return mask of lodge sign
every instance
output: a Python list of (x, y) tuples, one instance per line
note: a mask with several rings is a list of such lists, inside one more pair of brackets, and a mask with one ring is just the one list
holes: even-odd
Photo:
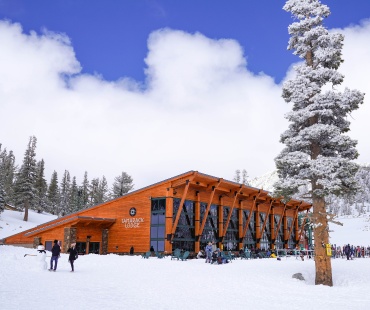
[(140, 227), (140, 223), (142, 223), (144, 222), (144, 218), (123, 218), (122, 220), (122, 224), (124, 224), (125, 228), (138, 228)]

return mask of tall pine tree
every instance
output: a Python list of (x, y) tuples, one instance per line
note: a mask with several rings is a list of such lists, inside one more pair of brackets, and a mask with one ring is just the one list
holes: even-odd
[(71, 195), (70, 190), (71, 192), (70, 174), (68, 170), (65, 170), (60, 187), (60, 205), (59, 216), (64, 216), (69, 213), (70, 207), (70, 201)]
[(37, 140), (35, 136), (30, 137), (27, 149), (25, 153), (22, 165), (16, 177), (15, 188), (15, 202), (17, 206), (21, 206), (24, 210), (24, 221), (28, 221), (28, 212), (29, 208), (33, 208), (35, 205), (35, 201), (36, 191), (35, 187), (36, 173), (36, 146)]
[(5, 148), (2, 152), (0, 149), (0, 164), (1, 174), (0, 176), (3, 187), (5, 201), (9, 204), (13, 204), (14, 202), (14, 182), (16, 170), (17, 169), (15, 165), (15, 158), (13, 152), (9, 150), (9, 154)]
[(58, 181), (58, 176), (56, 171), (55, 170), (52, 174), (50, 183), (48, 189), (47, 196), (48, 198), (49, 212), (54, 215), (59, 214), (60, 209), (59, 204), (60, 206), (60, 195)]
[(44, 174), (45, 166), (43, 158), (41, 161), (37, 163), (36, 173), (35, 188), (36, 189), (35, 206), (39, 214), (40, 213), (44, 211), (47, 211), (47, 190), (48, 188), (46, 180)]
[(113, 184), (112, 189), (111, 195), (113, 199), (116, 198), (120, 197), (132, 190), (134, 186), (132, 177), (127, 174), (126, 172), (122, 172), (121, 175), (116, 177)]
[(347, 119), (348, 114), (357, 109), (363, 101), (364, 95), (358, 91), (346, 89), (342, 92), (336, 91), (335, 87), (343, 82), (343, 76), (337, 70), (342, 61), (342, 55), (343, 35), (335, 33), (329, 33), (323, 25), (323, 21), (330, 13), (329, 8), (317, 0), (288, 0), (283, 9), (291, 13), (297, 21), (289, 26), (290, 39), (288, 49), (294, 50), (294, 54), (303, 59), (303, 63), (295, 67), (296, 77), (284, 83), (282, 95), (286, 102), (293, 104), (292, 111), (286, 116), (290, 123), (289, 129), (281, 135), (281, 142), (285, 144), (285, 148), (276, 159), (276, 164), (280, 180), (276, 185), (277, 193), (289, 197), (297, 193), (300, 187), (306, 186), (310, 191), (307, 195), (312, 198), (313, 210), (312, 220), (314, 224), (316, 284), (333, 285), (332, 279), (331, 258), (326, 254), (325, 245), (329, 243), (328, 218), (325, 197), (331, 193), (337, 195), (356, 191), (358, 187), (354, 177), (358, 167), (352, 160), (357, 159), (356, 142), (344, 134), (349, 131), (350, 123)]

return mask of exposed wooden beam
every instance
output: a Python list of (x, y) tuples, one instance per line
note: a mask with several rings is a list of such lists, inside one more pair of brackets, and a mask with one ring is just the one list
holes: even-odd
[(295, 210), (292, 224), (288, 234), (288, 241), (292, 233), (292, 231), (294, 227), (295, 221), (299, 219), (297, 217), (299, 210), (299, 208), (300, 204), (296, 206), (296, 210)]
[(268, 211), (266, 214), (266, 215), (263, 225), (261, 229), (261, 235), (263, 238), (263, 233), (267, 223), (267, 221), (269, 217), (271, 211), (272, 205), (275, 201), (276, 200), (271, 200)]
[(217, 188), (221, 182), (221, 180), (219, 180), (219, 182), (213, 186), (213, 188), (210, 196), (209, 203), (207, 205), (206, 211), (205, 211), (203, 220), (199, 229), (199, 236), (201, 236), (203, 232), (208, 215), (212, 202), (215, 192)]
[(278, 223), (276, 227), (275, 234), (275, 236), (278, 236), (278, 234), (282, 221), (283, 218), (286, 210), (286, 204), (284, 204), (284, 206), (283, 211), (281, 215)]
[(190, 181), (188, 180), (187, 180), (184, 192), (183, 193), (180, 203), (176, 216), (175, 220), (173, 224), (171, 232), (172, 236), (171, 239), (173, 239), (174, 234), (176, 230), (180, 216), (182, 211), (183, 205), (185, 201), (186, 196), (190, 185)]
[(258, 196), (255, 196), (253, 204), (248, 217), (247, 221), (243, 230), (242, 238), (245, 238), (246, 234), (248, 230), (249, 224), (253, 213), (257, 203), (257, 200), (260, 194), (261, 194), (260, 190), (257, 195)]
[[(305, 222), (305, 221), (307, 217), (307, 214), (304, 218), (303, 216), (302, 223), (299, 236), (298, 240), (300, 240), (302, 236), (304, 230)], [(309, 209), (308, 211), (307, 209), (306, 213), (308, 214)]]
[(240, 188), (236, 193), (235, 191), (233, 203), (227, 218), (225, 225), (223, 229), (223, 232), (222, 237), (225, 237), (226, 232), (232, 215), (233, 210), (235, 206), (236, 201), (238, 197), (238, 196), (243, 189), (243, 188), (242, 184)]

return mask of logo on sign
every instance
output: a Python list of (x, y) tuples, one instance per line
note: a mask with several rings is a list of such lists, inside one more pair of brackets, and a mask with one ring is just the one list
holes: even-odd
[(136, 207), (135, 209), (134, 207), (130, 209), (129, 212), (130, 216), (135, 216), (136, 214)]

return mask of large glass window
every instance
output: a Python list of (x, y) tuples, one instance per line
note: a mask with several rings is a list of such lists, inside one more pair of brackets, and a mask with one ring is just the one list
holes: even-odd
[[(238, 210), (234, 208), (232, 212), (229, 224), (227, 228), (223, 242), (224, 250), (238, 250), (238, 244), (239, 236), (238, 227), (239, 223), (238, 218)], [(224, 228), (231, 209), (230, 207), (223, 207), (223, 222)]]
[[(256, 239), (255, 230), (255, 220), (256, 212), (253, 212), (253, 213), (250, 220), (247, 232), (244, 238), (244, 246), (245, 246), (251, 249), (251, 248), (255, 248)], [(243, 210), (243, 230), (247, 222), (248, 218), (250, 214), (250, 210)]]
[(151, 215), (150, 238), (150, 244), (154, 249), (156, 251), (164, 251), (165, 237), (165, 216), (166, 202), (165, 198), (158, 198), (156, 199), (152, 199), (151, 204)]
[(218, 225), (217, 227), (218, 221), (218, 206), (213, 204), (210, 207), (208, 217), (205, 213), (207, 208), (207, 203), (201, 202), (200, 205), (200, 219), (202, 224), (204, 218), (207, 216), (207, 217), (203, 231), (200, 240), (200, 244), (201, 248), (205, 248), (206, 244), (209, 242), (219, 242)]
[(275, 227), (275, 247), (277, 249), (282, 249), (284, 248), (284, 244), (283, 239), (284, 241), (283, 230), (283, 223), (281, 223), (278, 231), (276, 231), (277, 230), (277, 226), (279, 223), (281, 216), (279, 215), (274, 215)]
[(292, 229), (293, 221), (293, 218), (291, 217), (287, 217), (288, 234), (289, 233), (291, 229), (292, 231), (292, 232), (288, 237), (288, 247), (291, 249), (295, 249), (296, 245), (295, 238), (295, 230), (294, 228)]
[(267, 216), (267, 220), (266, 219), (266, 214), (266, 213), (261, 212), (260, 215), (260, 228), (261, 230), (264, 225), (265, 221), (266, 220), (267, 221), (264, 230), (265, 231), (261, 231), (261, 237), (262, 235), (260, 242), (260, 248), (265, 250), (269, 249), (270, 239), (271, 241), (270, 226), (269, 219)]
[[(195, 233), (195, 228), (194, 224), (195, 216), (194, 212), (195, 210), (195, 205), (194, 201), (185, 200), (179, 219), (174, 236), (172, 245), (173, 249), (179, 248), (185, 250), (194, 251)], [(180, 206), (180, 199), (176, 198), (173, 201), (173, 221), (176, 217)]]

